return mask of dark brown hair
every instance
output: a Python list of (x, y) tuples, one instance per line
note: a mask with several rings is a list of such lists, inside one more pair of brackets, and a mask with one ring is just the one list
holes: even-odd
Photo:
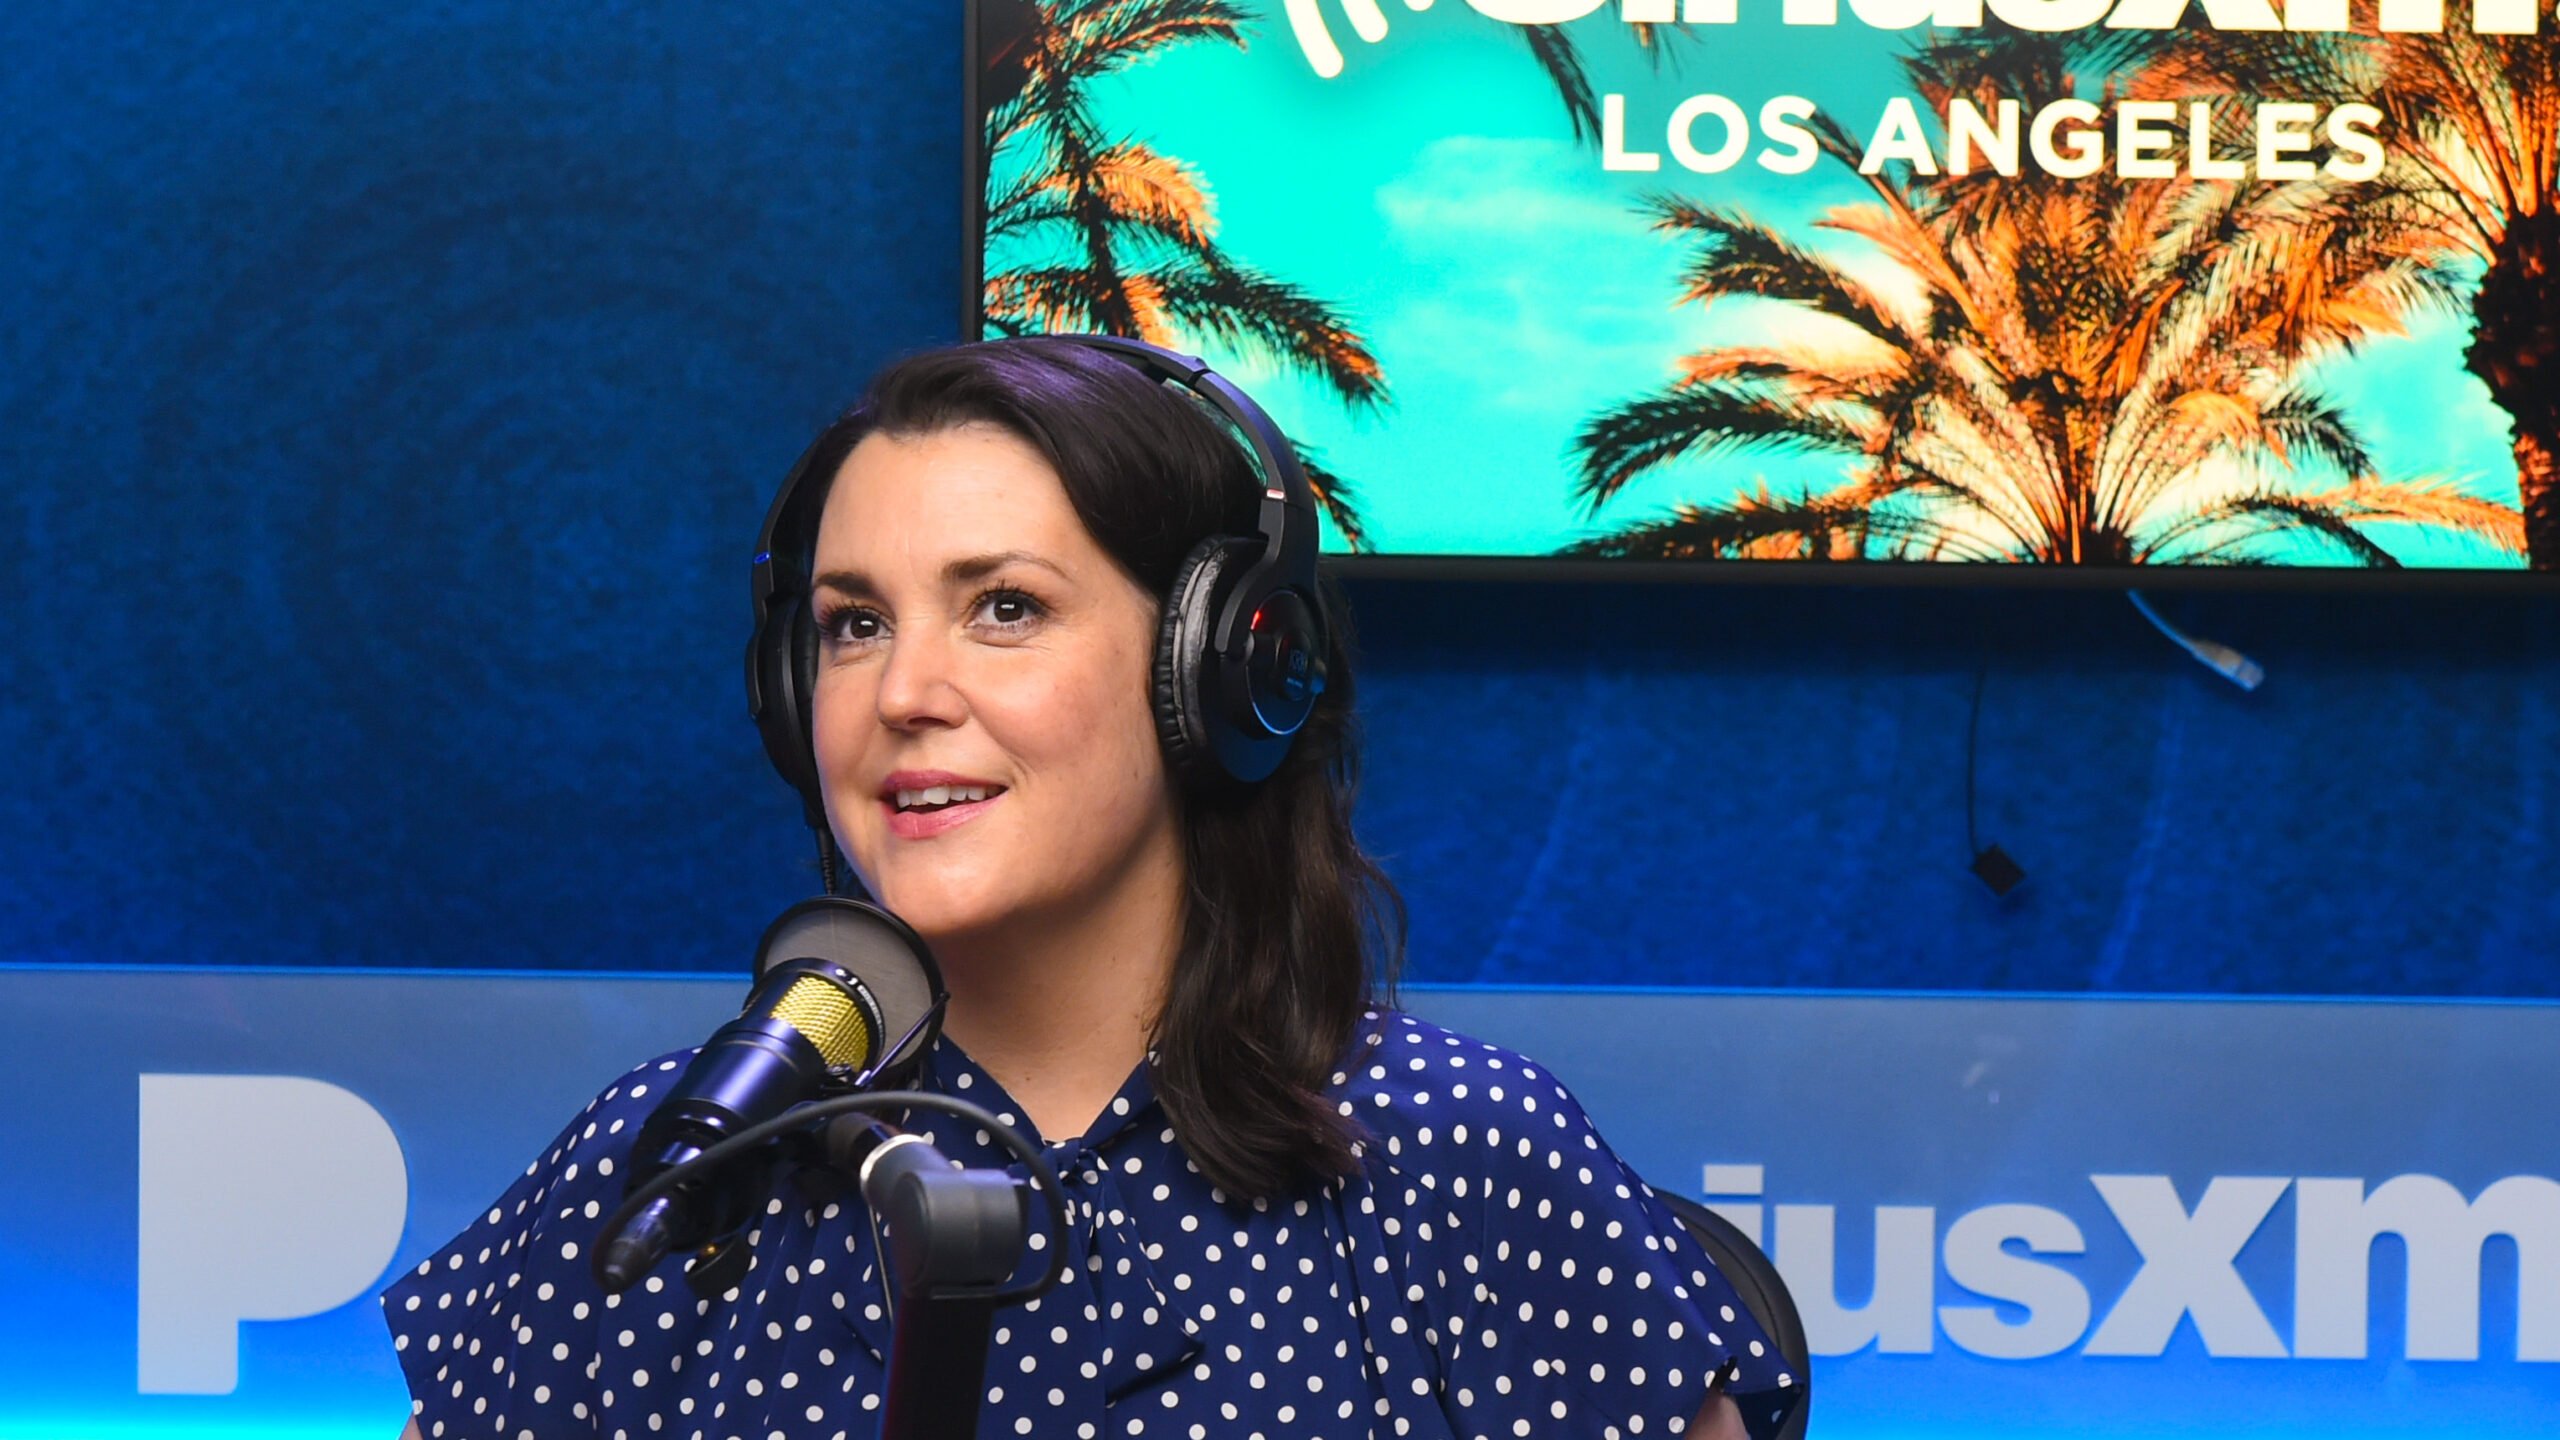
[[(1347, 604), (1328, 576), (1319, 583), (1331, 622), (1327, 685), (1278, 771), (1255, 786), (1187, 786), (1182, 815), (1189, 886), (1182, 946), (1153, 1034), (1155, 1089), (1190, 1158), (1213, 1184), (1239, 1199), (1274, 1198), (1306, 1180), (1347, 1174), (1359, 1128), (1322, 1095), (1349, 1055), (1364, 1006), (1387, 999), (1401, 954), (1405, 913), (1391, 882), (1358, 845), (1348, 818), (1359, 771)], [(1027, 337), (926, 351), (887, 367), (835, 429), (844, 455), (867, 433), (927, 434), (970, 423), (995, 424), (1039, 450), (1060, 478), (1073, 509), (1096, 542), (1162, 603), (1184, 558), (1209, 535), (1252, 534), (1262, 483), (1246, 453), (1208, 406), (1121, 360), (1069, 342)]]

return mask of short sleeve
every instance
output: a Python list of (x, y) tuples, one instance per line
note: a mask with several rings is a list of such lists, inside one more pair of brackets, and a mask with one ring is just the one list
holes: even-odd
[(1567, 1089), (1534, 1062), (1508, 1051), (1411, 1022), (1391, 1029), (1368, 1067), (1370, 1086), (1390, 1100), (1361, 1107), (1398, 1169), (1408, 1279), (1440, 1364), (1442, 1406), (1458, 1436), (1655, 1436), (1683, 1434), (1716, 1384), (1737, 1398), (1748, 1431), (1765, 1440), (1780, 1429), (1805, 1390), (1711, 1260), (1652, 1191), (1609, 1149)]
[(382, 1300), (420, 1433), (429, 1440), (487, 1437), (503, 1440), (591, 1433), (599, 1408), (591, 1403), (600, 1330), (620, 1297), (606, 1298), (592, 1279), (587, 1247), (601, 1219), (620, 1202), (625, 1181), (623, 1162), (660, 1089), (672, 1083), (686, 1056), (679, 1053), (639, 1066), (595, 1098), (473, 1224), (385, 1290)]

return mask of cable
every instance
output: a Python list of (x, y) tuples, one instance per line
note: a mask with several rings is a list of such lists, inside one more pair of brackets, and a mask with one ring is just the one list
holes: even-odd
[(1967, 853), (1978, 857), (1982, 852), (1977, 836), (1976, 815), (1976, 786), (1978, 735), (1989, 666), (1987, 654), (1977, 665), (1971, 697), (1964, 753), (1964, 795)]
[(2139, 591), (2129, 589), (2125, 593), (2135, 608), (2162, 634), (2198, 661), (2246, 691), (2255, 691), (2266, 677), (2263, 667), (2246, 655), (2226, 645), (2189, 635), (2160, 616)]
[(929, 1092), (894, 1090), (841, 1096), (804, 1103), (773, 1119), (751, 1127), (662, 1172), (630, 1192), (605, 1221), (589, 1247), (600, 1263), (616, 1237), (638, 1211), (695, 1173), (716, 1166), (780, 1134), (848, 1113), (933, 1109), (970, 1122), (997, 1139), (1029, 1169), (1034, 1187), (1047, 1202), (1049, 1268), (1038, 1277), (979, 1297), (997, 1304), (1011, 1304), (1041, 1295), (1061, 1281), (1067, 1265), (1067, 1208), (1055, 1173), (1036, 1148), (986, 1110), (968, 1102)]
[(1977, 664), (1966, 730), (1964, 780), (1967, 853), (1971, 856), (1968, 868), (1997, 896), (2005, 897), (2027, 879), (2027, 872), (1997, 844), (1981, 845), (1977, 831), (1976, 796), (1978, 737), (1990, 660), (1986, 652)]

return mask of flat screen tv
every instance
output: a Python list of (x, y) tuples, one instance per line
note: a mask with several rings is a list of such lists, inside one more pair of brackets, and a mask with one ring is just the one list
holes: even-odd
[(990, 336), (1086, 329), (1138, 335), (1201, 354), (1256, 393), (1304, 448), (1325, 493), (1328, 549), (1363, 567), (1744, 574), (2077, 576), (2111, 583), (2278, 573), (2503, 576), (2530, 588), (2560, 569), (2560, 52), (2540, 0), (977, 0), (970, 10), (970, 332)]

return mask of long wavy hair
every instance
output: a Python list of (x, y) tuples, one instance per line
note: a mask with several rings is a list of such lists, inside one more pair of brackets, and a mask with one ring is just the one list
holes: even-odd
[[(1180, 814), (1189, 887), (1180, 952), (1151, 1036), (1154, 1088), (1189, 1156), (1211, 1183), (1235, 1198), (1264, 1199), (1350, 1171), (1360, 1127), (1323, 1097), (1337, 1069), (1347, 1064), (1364, 1008), (1391, 1000), (1406, 918), (1393, 884), (1357, 843), (1349, 818), (1359, 770), (1348, 604), (1329, 576), (1319, 581), (1330, 623), (1327, 684), (1277, 772), (1258, 784), (1184, 786)], [(1104, 550), (1162, 604), (1185, 557), (1210, 535), (1253, 533), (1263, 485), (1247, 453), (1203, 402), (1097, 350), (1050, 338), (1020, 338), (927, 350), (886, 367), (825, 438), (829, 477), (865, 434), (922, 436), (973, 423), (997, 425), (1035, 448), (1056, 472), (1080, 521)]]

